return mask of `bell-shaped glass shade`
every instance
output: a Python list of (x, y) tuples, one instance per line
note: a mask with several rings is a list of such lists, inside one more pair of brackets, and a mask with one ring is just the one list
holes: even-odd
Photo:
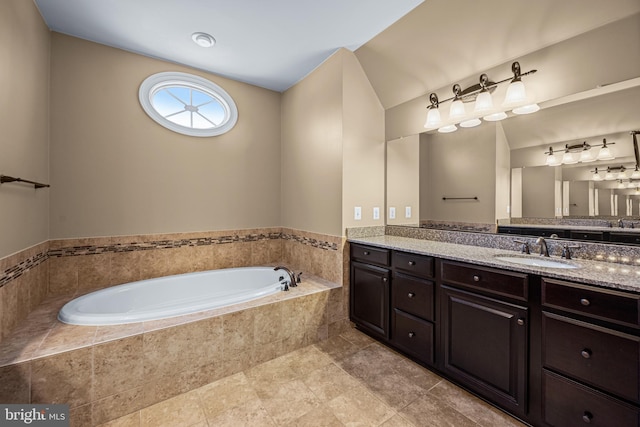
[(611, 160), (615, 158), (612, 154), (608, 146), (603, 146), (600, 150), (597, 157), (597, 160)]
[(580, 154), (579, 161), (583, 163), (592, 162), (596, 160), (591, 151), (588, 147), (587, 149), (583, 149), (583, 150)]
[(441, 125), (442, 123), (440, 112), (438, 108), (429, 108), (428, 111), (427, 118), (424, 127), (427, 128), (435, 128)]
[(469, 128), (477, 126), (481, 124), (481, 120), (477, 118), (473, 118), (473, 119), (466, 120), (461, 122), (460, 123), (459, 125), (464, 128)]
[(636, 166), (634, 171), (632, 173), (630, 177), (632, 179), (640, 179), (640, 169), (639, 171), (638, 166)]
[(605, 176), (605, 180), (613, 180), (617, 177), (616, 176), (613, 172), (609, 171), (608, 170)]
[(560, 162), (557, 155), (555, 153), (551, 152), (547, 157), (546, 160), (546, 164), (549, 166), (556, 166), (560, 164)]
[(457, 128), (456, 126), (452, 124), (453, 125), (449, 125), (439, 128), (438, 131), (440, 133), (449, 133), (454, 132), (458, 129)]
[(540, 110), (540, 109), (539, 105), (534, 103), (535, 104), (530, 104), (515, 108), (511, 111), (515, 114), (521, 115), (534, 113)]
[(482, 117), (486, 121), (498, 121), (506, 119), (508, 117), (506, 113), (504, 112), (498, 112)]
[(574, 164), (578, 162), (578, 160), (577, 156), (573, 153), (567, 150), (564, 154), (562, 158), (562, 163), (565, 164)]
[(466, 113), (465, 108), (463, 103), (460, 99), (456, 99), (451, 103), (449, 113), (449, 119), (455, 121), (457, 121), (464, 118)]
[(602, 181), (603, 177), (602, 179), (601, 173), (600, 175), (597, 170), (596, 170), (592, 177), (593, 181)]
[(512, 81), (508, 86), (504, 101), (503, 106), (507, 107), (516, 105), (521, 104), (527, 101), (525, 86), (522, 81), (518, 80), (519, 81)]
[(476, 98), (474, 110), (475, 113), (485, 113), (493, 109), (493, 102), (491, 94), (487, 90), (482, 90), (477, 96)]

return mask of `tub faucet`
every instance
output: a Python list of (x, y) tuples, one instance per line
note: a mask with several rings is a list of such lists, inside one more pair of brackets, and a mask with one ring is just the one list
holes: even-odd
[(621, 218), (619, 219), (618, 220), (618, 224), (619, 228), (624, 228), (624, 223), (622, 218)]
[(288, 274), (289, 277), (289, 281), (288, 285), (285, 281), (285, 285), (284, 290), (287, 291), (289, 290), (289, 287), (295, 287), (297, 286), (296, 279), (294, 274), (289, 268), (282, 266), (278, 266), (274, 268), (274, 271), (283, 270)]
[(544, 237), (538, 237), (536, 241), (536, 244), (540, 245), (540, 256), (549, 257), (549, 255), (547, 243)]

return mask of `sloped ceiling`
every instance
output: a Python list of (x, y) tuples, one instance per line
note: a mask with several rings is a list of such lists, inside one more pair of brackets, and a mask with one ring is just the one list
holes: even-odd
[(356, 50), (356, 54), (386, 110), (390, 108), (470, 77), (478, 75), (488, 69), (633, 14), (640, 12), (640, 0), (537, 0), (533, 1), (509, 0), (428, 0)]

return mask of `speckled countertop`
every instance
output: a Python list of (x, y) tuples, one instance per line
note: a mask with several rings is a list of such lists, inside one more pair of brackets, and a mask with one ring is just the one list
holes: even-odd
[(569, 280), (603, 287), (636, 292), (640, 293), (640, 265), (624, 265), (591, 260), (575, 259), (567, 261), (556, 256), (546, 258), (554, 261), (571, 264), (579, 268), (567, 269), (522, 265), (500, 260), (495, 256), (504, 255), (540, 259), (538, 254), (525, 255), (515, 251), (434, 241), (387, 235), (382, 236), (349, 238), (349, 242), (356, 243), (426, 255), (452, 260), (461, 261), (508, 270), (526, 273), (531, 273), (547, 277)]

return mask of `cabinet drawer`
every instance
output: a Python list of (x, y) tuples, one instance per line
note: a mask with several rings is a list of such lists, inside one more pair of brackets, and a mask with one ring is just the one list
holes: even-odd
[(393, 251), (392, 256), (392, 266), (396, 269), (418, 276), (430, 278), (433, 278), (434, 262), (434, 258), (427, 256), (414, 254), (403, 252)]
[(392, 303), (393, 307), (427, 320), (434, 321), (434, 286), (433, 282), (414, 278), (400, 274), (397, 274), (393, 277), (391, 287)]
[(351, 259), (359, 261), (366, 263), (371, 263), (386, 266), (390, 266), (390, 250), (385, 249), (359, 245), (355, 244), (351, 244)]
[(636, 244), (640, 244), (640, 233), (621, 233), (611, 232), (609, 238), (610, 241), (614, 242), (627, 243)]
[(433, 364), (434, 360), (433, 335), (434, 335), (433, 324), (406, 313), (396, 310), (393, 311), (393, 324), (392, 341), (398, 348), (415, 357), (425, 362)]
[(543, 375), (543, 418), (545, 422), (554, 427), (581, 427), (587, 425), (601, 427), (605, 426), (618, 427), (638, 427), (640, 420), (640, 414), (638, 409), (589, 388), (576, 383), (560, 376), (544, 370)]
[(544, 366), (561, 372), (571, 377), (622, 397), (640, 403), (639, 373), (640, 355), (640, 338), (572, 319), (548, 313), (543, 313), (543, 362)]
[(637, 327), (639, 323), (639, 307), (640, 295), (611, 290), (600, 289), (588, 286), (544, 278), (542, 282), (542, 306), (559, 308), (591, 317), (608, 320), (618, 323), (630, 325)]
[(584, 231), (571, 230), (569, 236), (571, 239), (588, 240), (600, 241), (604, 240), (604, 232)]
[(447, 261), (443, 261), (441, 271), (442, 280), (450, 284), (455, 284), (482, 290), (494, 294), (507, 296), (524, 301), (528, 300), (528, 279), (526, 274), (505, 271), (482, 267), (461, 263)]

